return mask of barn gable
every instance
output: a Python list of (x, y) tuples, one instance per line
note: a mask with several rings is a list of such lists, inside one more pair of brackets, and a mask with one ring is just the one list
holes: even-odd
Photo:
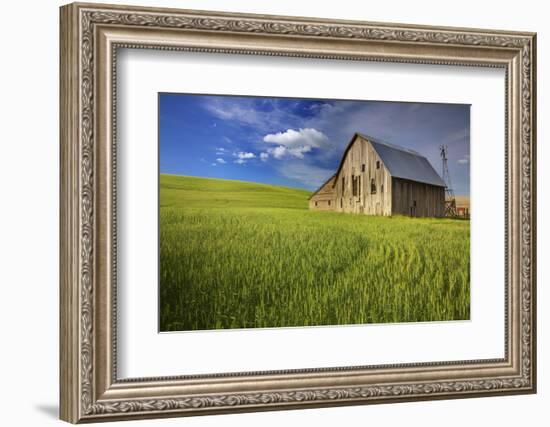
[(340, 212), (361, 213), (369, 215), (391, 215), (391, 176), (377, 153), (369, 142), (356, 132), (348, 145), (342, 157), (340, 165), (336, 173), (336, 178), (333, 185), (335, 191), (336, 205), (335, 210)]

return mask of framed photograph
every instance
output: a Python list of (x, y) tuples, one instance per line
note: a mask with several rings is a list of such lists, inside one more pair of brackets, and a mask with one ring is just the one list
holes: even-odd
[(536, 392), (536, 232), (535, 133), (536, 36), (532, 33), (437, 27), (73, 3), (61, 8), (61, 275), (60, 352), (61, 418), (71, 423), (527, 393)]

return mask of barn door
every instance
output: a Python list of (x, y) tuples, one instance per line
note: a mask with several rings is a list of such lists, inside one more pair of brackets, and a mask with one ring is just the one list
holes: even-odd
[(410, 216), (412, 217), (416, 217), (417, 204), (416, 200), (413, 200), (413, 204), (414, 205), (410, 206)]

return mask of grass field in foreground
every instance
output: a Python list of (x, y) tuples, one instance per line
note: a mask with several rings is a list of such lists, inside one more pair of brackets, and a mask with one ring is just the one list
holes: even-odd
[(378, 217), (328, 212), (309, 211), (307, 205), (308, 191), (245, 182), (165, 175), (160, 176), (160, 331), (378, 323), (469, 319), (469, 221), (399, 217)]

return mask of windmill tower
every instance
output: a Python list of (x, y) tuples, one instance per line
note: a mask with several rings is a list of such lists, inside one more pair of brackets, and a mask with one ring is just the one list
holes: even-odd
[(440, 153), (442, 160), (442, 178), (445, 184), (445, 216), (450, 217), (457, 217), (456, 201), (452, 187), (450, 175), (448, 168), (447, 149), (447, 145), (440, 145)]

